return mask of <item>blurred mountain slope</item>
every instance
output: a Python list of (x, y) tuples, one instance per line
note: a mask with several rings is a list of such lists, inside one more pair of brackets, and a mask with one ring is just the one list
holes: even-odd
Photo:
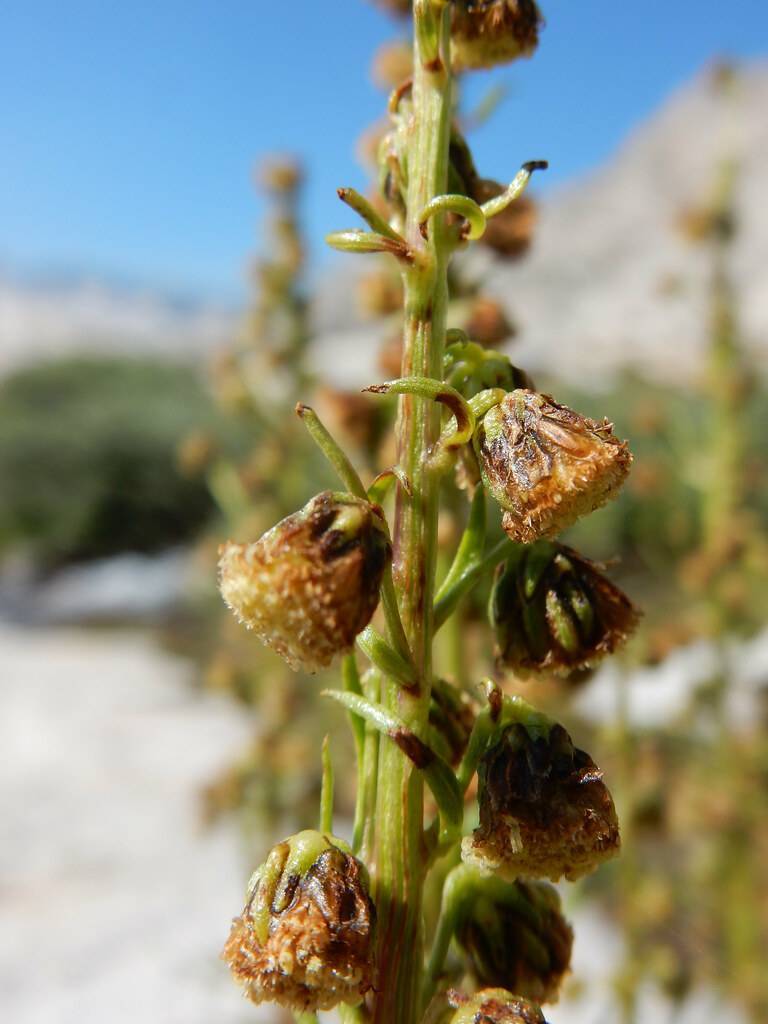
[[(713, 89), (711, 71), (705, 70), (676, 93), (644, 123), (637, 127), (608, 163), (577, 182), (548, 195), (542, 203), (540, 223), (531, 255), (518, 265), (494, 264), (474, 249), (465, 262), (470, 273), (483, 275), (487, 290), (502, 300), (521, 328), (515, 356), (534, 371), (556, 371), (558, 376), (601, 383), (627, 367), (660, 379), (690, 382), (697, 375), (697, 361), (706, 336), (708, 269), (707, 254), (686, 242), (675, 227), (682, 210), (705, 200), (720, 162), (726, 155), (739, 163), (738, 202), (739, 230), (732, 267), (743, 339), (763, 370), (768, 361), (768, 62), (743, 67), (733, 96), (726, 100)], [(180, 303), (159, 291), (122, 288), (96, 278), (51, 283), (14, 278), (0, 268), (0, 375), (16, 364), (74, 350), (151, 353), (196, 358), (231, 337), (239, 322), (234, 310), (206, 301)], [(388, 329), (363, 322), (355, 309), (353, 279), (371, 266), (370, 261), (348, 258), (336, 261), (320, 278), (312, 306), (319, 336), (314, 355), (318, 369), (341, 384), (353, 386), (375, 379), (377, 341)]]
[(77, 351), (104, 354), (136, 354), (178, 358), (198, 357), (219, 345), (230, 336), (237, 321), (233, 310), (203, 301), (180, 300), (153, 289), (128, 287), (95, 277), (33, 278), (4, 273), (0, 266), (0, 375), (22, 364)]

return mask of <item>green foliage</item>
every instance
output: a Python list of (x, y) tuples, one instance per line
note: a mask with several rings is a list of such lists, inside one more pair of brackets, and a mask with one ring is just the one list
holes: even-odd
[(18, 372), (0, 383), (0, 551), (20, 544), (46, 565), (75, 558), (103, 556), (124, 550), (151, 551), (188, 539), (202, 526), (214, 508), (204, 481), (185, 477), (177, 467), (177, 447), (188, 431), (212, 428), (215, 419), (212, 405), (193, 371), (151, 359), (119, 359), (83, 357), (63, 359)]

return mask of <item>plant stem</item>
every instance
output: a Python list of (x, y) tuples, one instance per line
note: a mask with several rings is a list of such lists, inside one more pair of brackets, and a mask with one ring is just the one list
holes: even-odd
[[(433, 217), (426, 240), (419, 229), (420, 215), (429, 202), (446, 191), (450, 129), (450, 73), (440, 56), (448, 53), (448, 7), (434, 0), (416, 0), (414, 7), (414, 49), (413, 114), (409, 132), (407, 214), (404, 234), (414, 260), (404, 269), (405, 315), (402, 375), (441, 379), (447, 297), (447, 248), (443, 214)], [(415, 1024), (418, 1016), (423, 954), (421, 936), (421, 902), (425, 863), (423, 843), (423, 781), (394, 743), (380, 743), (373, 876), (378, 918), (378, 983), (372, 1011), (372, 1024)], [(437, 540), (438, 479), (428, 466), (427, 454), (440, 435), (439, 410), (432, 401), (412, 395), (401, 396), (398, 417), (398, 461), (411, 483), (411, 495), (398, 485), (395, 515), (393, 572), (403, 622), (419, 680), (418, 693), (407, 692), (395, 681), (385, 680), (381, 700), (419, 736), (426, 732), (432, 671), (433, 601)]]

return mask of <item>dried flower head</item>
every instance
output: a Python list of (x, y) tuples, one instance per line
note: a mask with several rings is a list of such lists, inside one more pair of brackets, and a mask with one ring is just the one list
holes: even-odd
[[(502, 211), (488, 220), (485, 231), (480, 240), (481, 244), (492, 250), (496, 255), (508, 261), (519, 259), (527, 253), (531, 245), (538, 217), (538, 206), (530, 196), (524, 195), (519, 197)], [(479, 179), (471, 186), (470, 195), (475, 201), (482, 204), (502, 194), (506, 187), (490, 179)]]
[(403, 292), (402, 283), (399, 275), (390, 272), (388, 268), (381, 269), (361, 276), (358, 281), (357, 292), (358, 304), (362, 312), (367, 316), (377, 317), (390, 315), (400, 310), (403, 302)]
[(519, 388), (510, 393), (484, 416), (476, 431), (475, 442), (485, 486), (505, 511), (502, 521), (503, 528), (512, 539), (522, 543), (531, 543), (539, 538), (555, 536), (582, 516), (605, 504), (614, 494), (627, 475), (632, 461), (628, 446), (615, 437), (610, 422), (591, 420), (556, 402), (550, 396)]
[(451, 1005), (459, 1009), (450, 1020), (450, 1024), (547, 1024), (540, 1008), (527, 1000), (504, 989), (484, 989), (470, 998), (455, 991), (448, 993)]
[(303, 509), (281, 521), (253, 544), (241, 544), (229, 541), (219, 547), (220, 588), (225, 601), (241, 621), (286, 660), (292, 668), (313, 671), (328, 665), (336, 654), (349, 650), (359, 632), (369, 623), (378, 604), (381, 579), (392, 552), (384, 521), (378, 507), (351, 495), (327, 491), (315, 496)]
[(509, 319), (505, 311), (499, 302), (486, 296), (478, 296), (472, 302), (468, 310), (464, 328), (469, 337), (484, 346), (492, 346), (497, 345), (515, 336), (517, 330), (515, 326)]
[(638, 613), (627, 597), (591, 562), (572, 549), (555, 542), (539, 541), (532, 545), (520, 546), (497, 571), (489, 604), (489, 617), (495, 633), (497, 662), (521, 676), (550, 670), (561, 675), (589, 667), (622, 645), (637, 623)]
[(480, 986), (496, 986), (504, 984), (520, 996), (542, 1003), (557, 1001), (561, 984), (570, 966), (573, 937), (572, 929), (561, 913), (560, 898), (555, 888), (546, 882), (520, 881), (509, 883), (495, 877), (479, 877), (473, 886), (466, 913), (461, 918), (456, 934), (459, 947), (469, 962), (474, 979)]
[(341, 1003), (358, 1004), (373, 984), (373, 938), (376, 913), (368, 892), (367, 872), (341, 839), (307, 830), (278, 845), (252, 877), (243, 914), (235, 918), (222, 957), (252, 1003), (272, 1001), (297, 1011), (328, 1010)]
[(454, 69), (459, 70), (486, 68), (509, 62), (517, 58), (530, 56), (537, 47), (539, 30), (542, 24), (542, 16), (534, 0), (455, 0), (451, 34), (451, 58)]
[(533, 726), (519, 721), (506, 726), (499, 739), (482, 758), (478, 772), (480, 826), (462, 842), (462, 858), (468, 863), (511, 880), (523, 877), (575, 880), (593, 870), (603, 861), (617, 854), (620, 846), (619, 827), (613, 801), (600, 772), (588, 754), (574, 746), (566, 730), (557, 724)]
[(375, 84), (385, 89), (393, 89), (409, 78), (413, 72), (413, 60), (411, 47), (402, 41), (384, 43), (375, 53), (372, 66), (372, 76)]
[(340, 434), (358, 448), (372, 455), (376, 452), (386, 425), (386, 419), (383, 413), (382, 404), (371, 403), (366, 396), (356, 392), (321, 386), (317, 391), (316, 400), (318, 411), (334, 432)]

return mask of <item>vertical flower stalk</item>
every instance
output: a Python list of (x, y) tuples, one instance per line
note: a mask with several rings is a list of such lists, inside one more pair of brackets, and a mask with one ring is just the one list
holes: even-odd
[[(412, 257), (404, 268), (405, 313), (402, 375), (442, 379), (447, 294), (447, 248), (444, 215), (432, 217), (425, 239), (420, 216), (432, 199), (446, 192), (451, 108), (451, 77), (448, 54), (450, 9), (442, 0), (416, 0), (414, 7), (414, 70), (407, 152), (408, 178), (406, 205), (405, 238)], [(422, 959), (420, 927), (424, 866), (422, 843), (422, 779), (394, 744), (380, 746), (379, 779), (376, 812), (377, 828), (373, 885), (379, 920), (378, 943), (378, 996), (373, 1014), (374, 1024), (411, 1024), (416, 1020), (419, 977), (412, 967)], [(410, 482), (410, 494), (399, 484), (395, 512), (393, 571), (401, 606), (401, 613), (419, 680), (418, 692), (406, 693), (394, 681), (384, 683), (384, 705), (396, 712), (417, 735), (425, 731), (429, 710), (433, 624), (433, 597), (437, 544), (438, 478), (429, 468), (427, 454), (440, 435), (438, 405), (415, 395), (400, 396), (397, 426), (398, 459)]]

